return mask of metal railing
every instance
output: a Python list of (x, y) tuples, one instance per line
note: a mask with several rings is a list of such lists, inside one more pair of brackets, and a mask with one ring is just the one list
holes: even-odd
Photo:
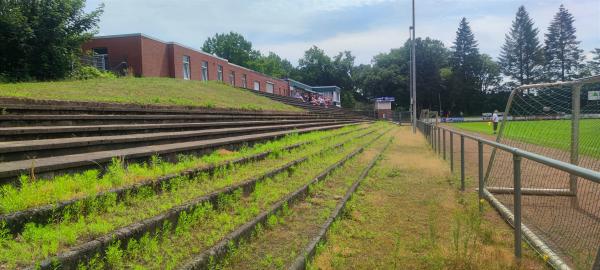
[[(522, 196), (530, 191), (522, 188), (521, 179), (521, 162), (525, 159), (563, 171), (571, 175), (600, 184), (600, 172), (585, 168), (513, 147), (483, 138), (436, 125), (436, 123), (419, 121), (417, 127), (425, 137), (436, 153), (446, 159), (446, 138), (448, 133), (450, 141), (450, 148), (449, 155), (451, 171), (454, 171), (454, 154), (453, 147), (454, 136), (460, 136), (460, 172), (461, 190), (465, 191), (465, 139), (471, 139), (477, 143), (478, 171), (478, 199), (486, 199), (514, 228), (514, 255), (520, 259), (522, 254), (521, 245), (523, 238), (547, 260), (549, 264), (558, 269), (570, 269), (567, 263), (537, 235), (522, 222)], [(484, 163), (483, 152), (484, 145), (492, 147), (494, 151), (499, 150), (512, 154), (513, 160), (513, 181), (514, 187), (506, 194), (512, 194), (514, 198), (514, 213), (500, 202), (485, 185)], [(593, 269), (600, 269), (600, 249), (598, 249)], [(482, 206), (480, 203), (480, 211)]]

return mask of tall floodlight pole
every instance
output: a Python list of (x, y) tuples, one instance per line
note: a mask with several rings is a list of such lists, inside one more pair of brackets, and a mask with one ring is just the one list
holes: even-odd
[[(412, 65), (413, 60), (412, 57), (412, 46), (410, 47), (409, 58), (409, 91), (410, 99), (409, 108), (411, 123), (411, 127), (412, 125), (412, 121), (413, 117), (412, 110), (413, 112), (412, 106), (413, 108), (413, 100), (412, 81), (412, 72), (413, 74)], [(409, 29), (409, 39), (412, 44), (412, 26), (410, 26)]]
[(415, 0), (412, 0), (412, 32), (411, 53), (412, 59), (411, 63), (412, 69), (411, 75), (412, 97), (412, 121), (413, 133), (416, 133), (417, 115), (416, 110), (416, 100), (417, 102), (416, 95), (416, 70), (415, 39)]

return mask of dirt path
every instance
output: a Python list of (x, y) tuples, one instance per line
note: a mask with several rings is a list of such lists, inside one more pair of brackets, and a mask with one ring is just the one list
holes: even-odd
[[(544, 263), (538, 259), (531, 249), (527, 248), (520, 268), (516, 265), (512, 255), (512, 231), (494, 211), (487, 206), (483, 218), (478, 214), (476, 193), (472, 192), (462, 193), (458, 191), (458, 181), (450, 174), (447, 164), (430, 151), (423, 137), (412, 135), (409, 128), (402, 127), (384, 158), (373, 170), (348, 205), (349, 215), (335, 224), (328, 235), (328, 241), (312, 264), (314, 269), (518, 269), (545, 269)], [(469, 190), (473, 191), (473, 186), (469, 185)]]

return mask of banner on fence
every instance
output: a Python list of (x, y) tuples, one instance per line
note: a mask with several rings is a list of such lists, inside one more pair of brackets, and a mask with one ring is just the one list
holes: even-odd
[(464, 117), (449, 117), (445, 118), (441, 118), (441, 122), (449, 122), (447, 123), (454, 122), (465, 122)]

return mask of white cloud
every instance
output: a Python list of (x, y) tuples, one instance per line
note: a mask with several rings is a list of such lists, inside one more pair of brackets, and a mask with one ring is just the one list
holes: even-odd
[[(272, 51), (294, 62), (302, 56), (305, 50), (314, 44), (325, 49), (330, 56), (340, 51), (351, 50), (359, 63), (369, 63), (375, 54), (399, 47), (407, 39), (411, 13), (410, 1), (404, 0), (222, 0), (179, 0), (175, 1), (153, 0), (88, 0), (89, 10), (102, 1), (106, 3), (105, 12), (101, 19), (100, 34), (120, 34), (141, 32), (164, 40), (180, 42), (192, 47), (200, 47), (206, 38), (218, 32), (237, 31), (253, 41), (254, 45), (264, 52)], [(596, 0), (417, 0), (417, 36), (422, 37), (428, 36), (442, 41), (449, 47), (452, 43), (461, 17), (466, 17), (470, 22), (482, 52), (497, 56), (519, 5), (524, 4), (541, 33), (539, 40), (543, 41), (543, 34), (561, 2), (574, 14), (579, 39), (585, 52), (600, 45), (600, 1)], [(345, 10), (368, 7), (377, 9), (378, 5), (382, 8), (397, 7), (399, 12), (377, 18), (374, 9), (362, 20), (341, 25), (335, 20), (327, 20), (329, 14), (343, 15)], [(324, 37), (332, 29), (325, 26), (312, 24), (317, 19), (335, 27), (337, 33)], [(357, 25), (368, 26), (367, 30), (356, 30)], [(383, 5), (392, 1), (393, 5)]]
[(507, 33), (511, 26), (512, 16), (491, 16), (483, 16), (475, 18), (470, 22), (472, 29), (477, 40), (478, 40), (480, 51), (489, 54), (494, 57), (499, 56), (500, 48), (504, 41), (505, 33)]

